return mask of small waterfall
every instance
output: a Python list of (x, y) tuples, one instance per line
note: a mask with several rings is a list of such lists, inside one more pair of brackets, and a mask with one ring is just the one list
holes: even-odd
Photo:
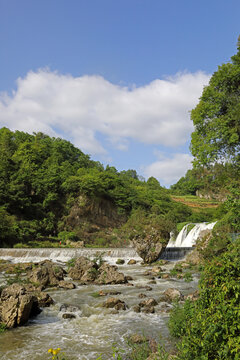
[(183, 242), (187, 235), (188, 231), (188, 226), (191, 224), (188, 224), (184, 226), (178, 235), (176, 239), (175, 239), (173, 234), (172, 234), (169, 242), (167, 246), (167, 248), (178, 247), (183, 247), (181, 246)]
[(64, 263), (73, 258), (83, 256), (88, 257), (92, 259), (97, 256), (101, 255), (103, 259), (111, 263), (115, 263), (118, 258), (121, 258), (127, 261), (131, 259), (134, 259), (138, 261), (143, 261), (137, 254), (134, 248), (72, 248), (38, 248), (32, 249), (28, 248), (24, 249), (17, 249), (13, 248), (9, 249), (5, 248), (0, 248), (0, 259), (8, 260), (14, 263), (27, 262), (39, 262), (46, 259), (51, 260), (55, 262), (62, 262)]
[(212, 230), (216, 222), (212, 222), (214, 223), (197, 223), (188, 233), (188, 228), (190, 224), (185, 225), (178, 235), (175, 241), (172, 236), (167, 246), (167, 248), (191, 248), (196, 245), (196, 241), (203, 236), (204, 236), (206, 230)]
[(183, 259), (191, 250), (192, 252), (192, 248), (174, 247), (167, 247), (162, 254), (161, 254), (159, 259), (168, 260), (178, 260)]

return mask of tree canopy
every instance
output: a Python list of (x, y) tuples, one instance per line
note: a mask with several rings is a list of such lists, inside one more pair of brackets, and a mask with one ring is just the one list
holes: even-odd
[(238, 41), (238, 53), (232, 57), (230, 62), (218, 67), (218, 69), (212, 76), (208, 85), (204, 89), (198, 105), (192, 110), (191, 115), (195, 128), (192, 134), (191, 151), (195, 159), (194, 161), (195, 165), (201, 165), (208, 166), (218, 161), (223, 162), (227, 161), (234, 162), (239, 162), (240, 138), (240, 41)]

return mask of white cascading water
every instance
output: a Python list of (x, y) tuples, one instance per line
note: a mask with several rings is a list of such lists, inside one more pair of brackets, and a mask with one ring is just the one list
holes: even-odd
[(0, 259), (6, 260), (10, 261), (14, 263), (31, 262), (39, 262), (47, 259), (56, 262), (66, 262), (71, 259), (81, 256), (92, 258), (101, 255), (104, 260), (111, 264), (115, 264), (118, 258), (123, 258), (127, 263), (130, 259), (134, 259), (137, 261), (141, 261), (143, 260), (139, 257), (134, 248), (75, 248), (47, 248), (17, 249), (13, 248), (9, 249), (5, 248), (0, 248)]
[(214, 223), (201, 223), (195, 224), (195, 225), (188, 233), (188, 228), (190, 224), (185, 225), (178, 235), (176, 239), (172, 237), (169, 242), (167, 246), (167, 248), (190, 248), (196, 245), (196, 241), (200, 238), (201, 238), (205, 231), (208, 230), (212, 230), (216, 222), (212, 222)]

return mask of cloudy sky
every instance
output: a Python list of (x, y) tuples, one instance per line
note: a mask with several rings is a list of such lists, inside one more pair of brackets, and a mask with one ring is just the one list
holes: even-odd
[(240, 31), (239, 24), (240, 0), (204, 0), (196, 2), (189, 0), (23, 0), (0, 0), (0, 127), (5, 126), (13, 130), (22, 130), (30, 133), (40, 131), (55, 137), (61, 137), (71, 141), (94, 159), (115, 167), (119, 170), (136, 169), (138, 173), (146, 178), (154, 175), (165, 187), (175, 183), (191, 166), (191, 156), (189, 152), (190, 137), (193, 127), (190, 117), (190, 111), (197, 103), (203, 88), (219, 65), (229, 60), (236, 51), (236, 43)]

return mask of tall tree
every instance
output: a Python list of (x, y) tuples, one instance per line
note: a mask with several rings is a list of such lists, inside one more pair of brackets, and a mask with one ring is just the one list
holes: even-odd
[(218, 69), (212, 76), (208, 85), (204, 89), (198, 105), (192, 110), (191, 115), (195, 128), (192, 134), (191, 151), (195, 159), (195, 165), (210, 165), (218, 161), (222, 161), (239, 162), (240, 138), (240, 37), (238, 43), (238, 53), (232, 57), (230, 62), (218, 67)]

